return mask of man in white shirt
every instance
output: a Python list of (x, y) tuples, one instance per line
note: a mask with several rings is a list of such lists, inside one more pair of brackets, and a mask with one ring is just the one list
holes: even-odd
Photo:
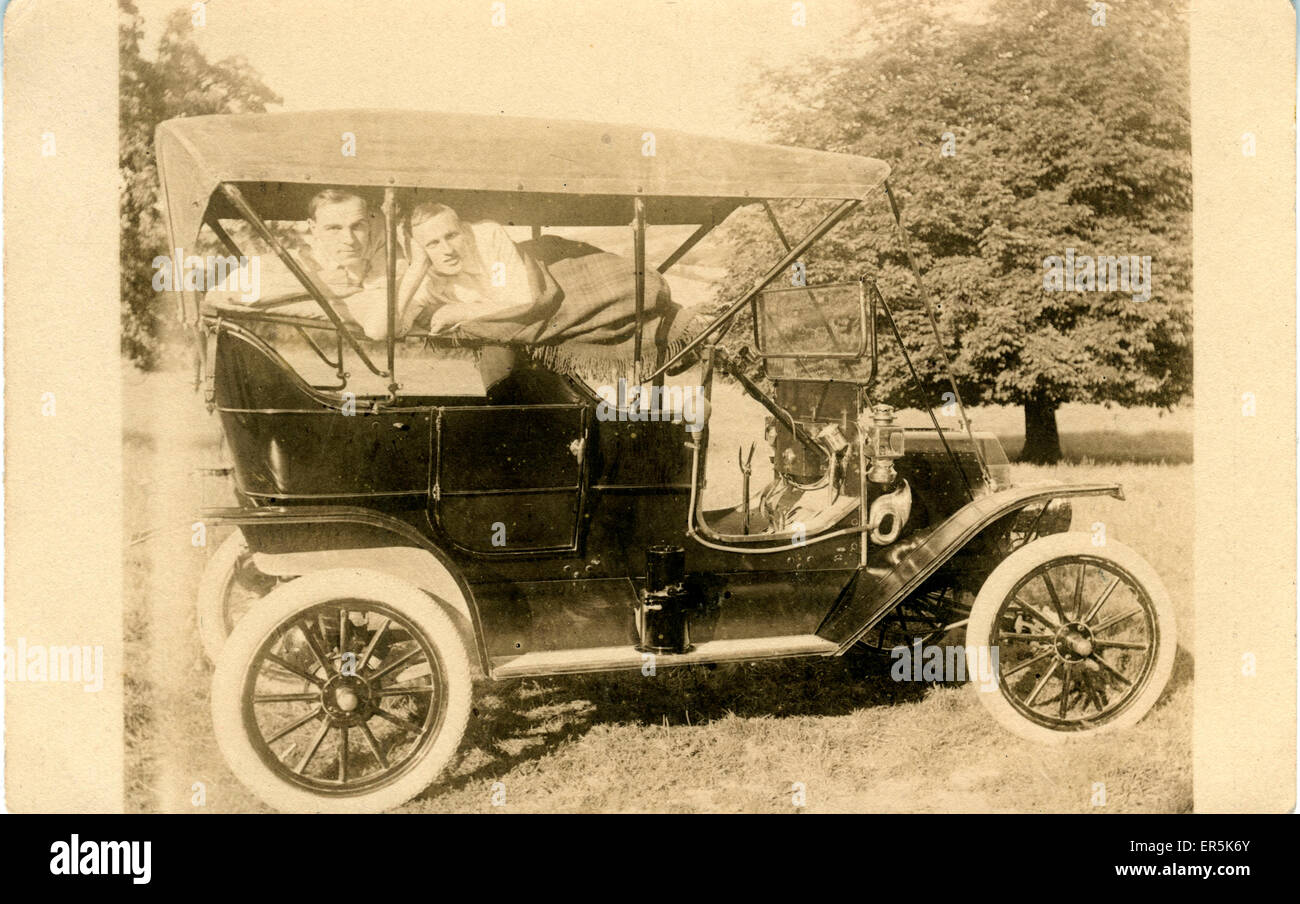
[[(346, 310), (340, 312), (346, 318), (349, 313), (370, 339), (384, 339), (387, 331), (386, 252), (384, 219), (361, 197), (345, 190), (327, 189), (313, 197), (308, 208), (312, 245), (300, 255), (304, 266), (311, 271), (338, 297), (345, 300)], [(401, 277), (405, 263), (399, 249), (397, 276)]]
[(302, 253), (302, 263), (340, 297), (367, 289), (383, 287), (386, 275), (383, 219), (358, 195), (342, 190), (328, 189), (311, 198), (308, 209), (312, 240), (310, 248)]
[[(358, 194), (342, 189), (325, 189), (314, 196), (308, 204), (308, 219), (311, 236), (310, 246), (298, 252), (299, 262), (337, 298), (344, 301), (335, 307), (344, 321), (358, 324), (370, 339), (383, 339), (387, 332), (385, 226), (382, 215)], [(287, 269), (281, 265), (267, 268), (257, 297), (249, 298), (236, 295), (239, 284), (237, 273), (208, 295), (211, 301), (225, 303), (248, 303), (281, 295), (302, 294), (303, 288)], [(313, 300), (275, 308), (279, 313), (299, 313), (316, 318), (322, 313)], [(399, 249), (397, 273), (399, 280), (404, 272), (405, 261)]]
[(499, 222), (464, 222), (453, 209), (433, 201), (416, 205), (410, 216), (410, 264), (398, 293), (399, 335), (428, 314), (428, 333), (456, 336), (481, 344), (478, 366), (488, 388), (497, 374), (507, 373), (516, 347), (527, 346), (578, 361), (585, 355), (599, 367), (632, 357), (638, 329), (653, 344), (666, 349), (690, 335), (698, 318), (679, 316), (683, 309), (672, 301), (668, 285), (656, 271), (645, 272), (645, 297), (639, 321), (635, 262), (584, 243), (546, 236), (517, 248)]
[(520, 307), (534, 302), (534, 288), (524, 259), (502, 225), (491, 221), (464, 223), (453, 208), (434, 202), (424, 202), (413, 209), (410, 218), (412, 263), (403, 282), (398, 298), (409, 299), (402, 308), (398, 322), (404, 330), (426, 310), (432, 310), (428, 331), (432, 333), (447, 331), (466, 319), (492, 319), (497, 313), (518, 316)]
[[(431, 311), (427, 328), (429, 334), (447, 333), (465, 320), (486, 321), (517, 318), (536, 298), (527, 264), (502, 225), (491, 221), (464, 223), (454, 209), (436, 202), (423, 202), (413, 209), (409, 219), (411, 264), (399, 288), (398, 335), (406, 332), (425, 311)], [(517, 353), (510, 347), (489, 344), (479, 348), (475, 356), (485, 388), (490, 389), (515, 370)]]

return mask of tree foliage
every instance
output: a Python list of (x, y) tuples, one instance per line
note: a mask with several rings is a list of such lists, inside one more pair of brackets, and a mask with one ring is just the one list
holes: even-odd
[[(748, 97), (759, 122), (781, 143), (882, 158), (892, 167), (891, 179), (930, 291), (940, 306), (940, 326), (966, 402), (1025, 405), (1029, 434), (1051, 422), (1047, 448), (1025, 449), (1030, 458), (1056, 459), (1054, 409), (1065, 401), (1171, 406), (1191, 390), (1191, 171), (1187, 24), (1181, 3), (1130, 1), (1110, 2), (1101, 26), (1091, 5), (1073, 0), (993, 0), (980, 19), (954, 18), (947, 4), (930, 0), (901, 7), (884, 2), (866, 4), (863, 27), (818, 59), (760, 71)], [(932, 377), (916, 392), (887, 332), (882, 338), (880, 395), (898, 405), (936, 407), (947, 387), (939, 377), (934, 343), (882, 197), (836, 228), (806, 264), (810, 284), (873, 274), (894, 306), (914, 360)], [(1151, 257), (1152, 293), (1147, 301), (1133, 301), (1131, 292), (1044, 291), (1044, 260), (1074, 254)], [(762, 215), (740, 220), (730, 232), (738, 256), (728, 285), (745, 286), (781, 253)], [(779, 210), (788, 234), (800, 233), (823, 211), (809, 206)]]
[(242, 58), (234, 57), (215, 62), (207, 60), (192, 38), (191, 13), (185, 8), (169, 16), (152, 60), (143, 54), (144, 20), (131, 0), (119, 0), (120, 110), (120, 200), (122, 327), (122, 352), (139, 367), (149, 369), (157, 365), (160, 354), (159, 336), (165, 312), (161, 310), (162, 296), (152, 287), (154, 257), (169, 253), (159, 201), (159, 187), (153, 143), (155, 127), (161, 122), (175, 117), (222, 113), (265, 112), (267, 104), (280, 104), (283, 99), (264, 84), (259, 74)]

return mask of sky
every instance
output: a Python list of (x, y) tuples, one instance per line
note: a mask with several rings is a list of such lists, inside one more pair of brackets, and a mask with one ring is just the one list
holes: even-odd
[[(765, 137), (750, 121), (740, 96), (758, 61), (789, 63), (818, 52), (850, 30), (861, 14), (861, 0), (804, 0), (805, 25), (795, 25), (796, 5), (789, 0), (605, 0), (407, 0), (403, 2), (363, 2), (359, 0), (206, 0), (203, 25), (194, 25), (194, 39), (210, 60), (242, 54), (284, 98), (283, 110), (377, 107), (582, 119), (674, 128), (703, 134), (760, 140)], [(175, 0), (136, 0), (146, 23), (146, 52), (151, 54), (167, 13), (197, 5)], [(493, 26), (493, 17), (504, 11), (504, 25)]]

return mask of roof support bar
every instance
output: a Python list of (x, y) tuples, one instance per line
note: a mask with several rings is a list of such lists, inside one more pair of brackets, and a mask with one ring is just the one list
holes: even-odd
[[(201, 322), (201, 303), (197, 292), (190, 290), (178, 290), (181, 299), (180, 306), (181, 322), (183, 326), (193, 326), (198, 327)], [(231, 256), (238, 258), (243, 257), (243, 252), (220, 223), (217, 217), (210, 214), (205, 216), (204, 222)], [(194, 316), (192, 322), (189, 315), (192, 309)], [(204, 343), (199, 343), (202, 348)]]
[(659, 273), (665, 273), (692, 249), (700, 241), (714, 229), (714, 223), (704, 223), (699, 227), (675, 250), (662, 262), (656, 268)]
[(235, 185), (224, 181), (221, 185), (222, 192), (257, 234), (260, 239), (268, 244), (293, 275), (298, 279), (321, 308), (339, 333), (370, 371), (379, 377), (391, 377), (390, 373), (378, 369), (353, 336), (328, 300), (333, 295), (304, 268), (252, 208)]
[(886, 180), (883, 185), (896, 226), (901, 245), (917, 284), (917, 290), (925, 308), (939, 354), (944, 363), (946, 374), (965, 430), (972, 444), (982, 474), (986, 482), (991, 483), (991, 476), (981, 447), (974, 437), (970, 421), (965, 411), (949, 357), (940, 332), (932, 301), (922, 277), (919, 266), (912, 252), (908, 234), (902, 223), (900, 208), (889, 184)]
[[(967, 494), (972, 502), (976, 499), (973, 488), (965, 471), (948, 443), (945, 432), (940, 426), (932, 406), (926, 406), (926, 411), (930, 418), (939, 439), (956, 473), (965, 486)], [(924, 392), (924, 385), (912, 361), (888, 304), (881, 295), (879, 300), (898, 344), (900, 352), (917, 388), (918, 392)], [(978, 451), (978, 445), (971, 436), (972, 444)]]
[(205, 220), (206, 224), (230, 254), (237, 257), (242, 256), (243, 252), (234, 241), (233, 239), (220, 223), (217, 217), (213, 216), (208, 216)]
[(780, 225), (771, 206), (770, 201), (764, 200), (762, 205), (769, 221), (777, 235), (782, 245), (788, 250), (790, 247), (790, 243), (784, 231)]
[(385, 218), (386, 236), (386, 295), (387, 321), (386, 342), (387, 364), (389, 379), (389, 401), (396, 401), (399, 387), (395, 375), (395, 354), (397, 310), (397, 289), (396, 270), (397, 248), (397, 225), (395, 195), (394, 189), (390, 186), (385, 188), (382, 209)]
[(668, 370), (693, 351), (733, 317), (761, 291), (797, 259), (809, 247), (843, 219), (861, 203), (857, 200), (846, 200), (829, 213), (807, 236), (789, 250), (752, 288), (720, 314), (673, 357), (659, 368), (652, 377), (657, 377)]
[(658, 265), (656, 269), (660, 274), (665, 273), (694, 248), (697, 244), (714, 230), (737, 206), (733, 203), (721, 203), (711, 206), (709, 213), (709, 219), (701, 224), (683, 243)]
[(633, 198), (634, 263), (635, 279), (635, 318), (634, 363), (633, 372), (639, 384), (642, 364), (642, 347), (644, 326), (643, 319), (645, 307), (646, 281), (645, 268), (646, 264), (645, 251), (645, 242), (646, 220), (644, 198), (638, 196)]

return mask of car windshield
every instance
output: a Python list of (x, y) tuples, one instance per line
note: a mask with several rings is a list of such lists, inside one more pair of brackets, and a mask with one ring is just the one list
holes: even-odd
[(816, 286), (803, 286), (764, 290), (755, 299), (757, 349), (764, 358), (767, 374), (776, 379), (836, 379), (859, 383), (869, 379), (871, 365), (870, 334), (864, 283), (855, 282)]

